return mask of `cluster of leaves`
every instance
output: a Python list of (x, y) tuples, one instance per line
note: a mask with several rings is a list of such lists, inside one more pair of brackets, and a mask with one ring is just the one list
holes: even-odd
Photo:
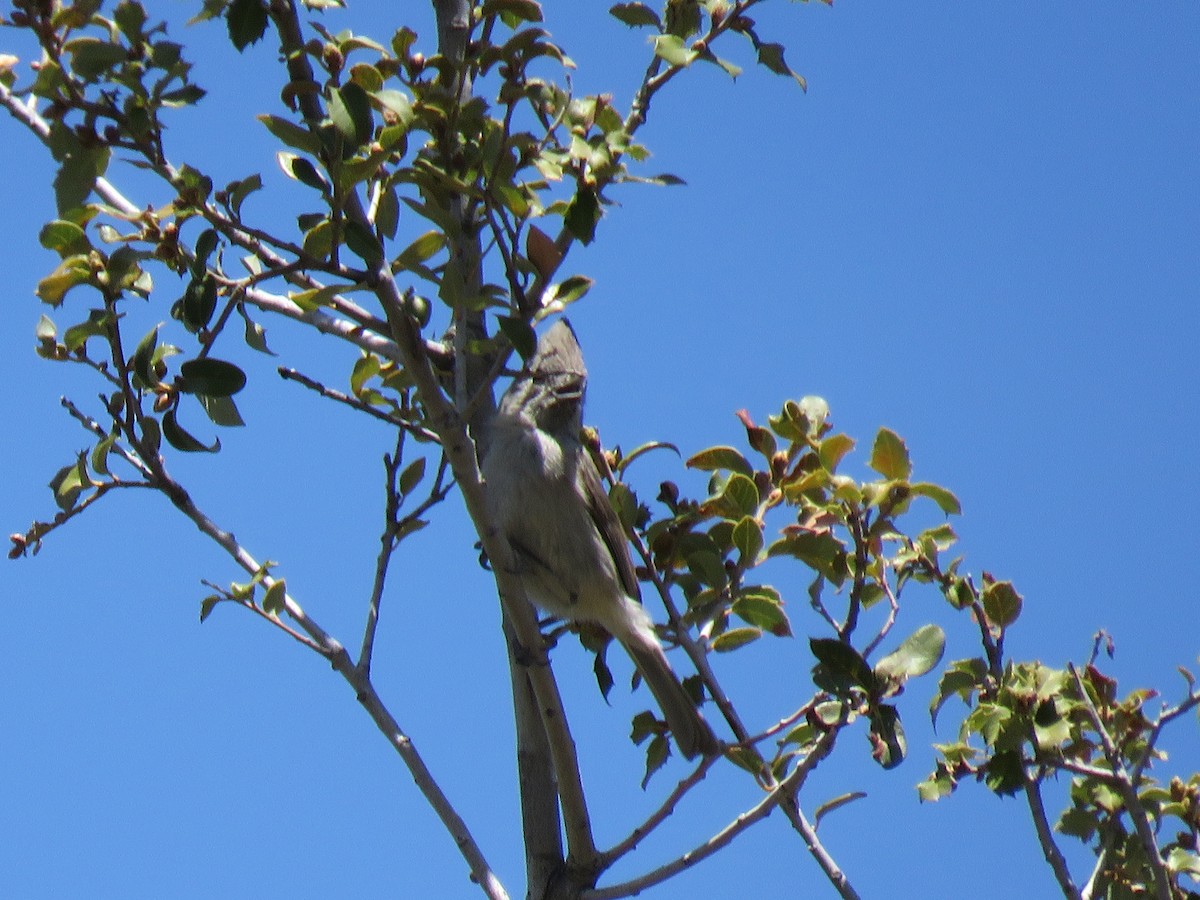
[(1157, 693), (1140, 688), (1121, 698), (1114, 679), (1100, 671), (1095, 654), (1085, 668), (1054, 669), (1037, 662), (1006, 662), (1000, 669), (980, 657), (956, 661), (946, 669), (930, 708), (935, 720), (947, 699), (957, 696), (969, 706), (955, 742), (935, 746), (940, 757), (933, 773), (918, 787), (922, 799), (935, 800), (952, 793), (963, 779), (980, 780), (999, 796), (1039, 790), (1040, 784), (1060, 772), (1070, 776), (1069, 804), (1056, 821), (1057, 831), (1093, 845), (1098, 856), (1092, 896), (1127, 898), (1144, 896), (1142, 887), (1155, 883), (1160, 873), (1170, 880), (1172, 896), (1200, 897), (1177, 883), (1184, 876), (1200, 881), (1200, 776), (1172, 777), (1166, 786), (1152, 774), (1153, 765), (1167, 758), (1156, 746), (1164, 726), (1200, 704), (1200, 692), (1192, 675), (1183, 669), (1188, 688), (1185, 700), (1154, 715), (1145, 708)]
[[(671, 66), (683, 68), (698, 60), (717, 65), (735, 79), (743, 70), (730, 60), (716, 56), (711, 49), (712, 40), (726, 31), (743, 36), (752, 46), (758, 63), (774, 73), (792, 78), (804, 89), (807, 82), (785, 62), (783, 44), (763, 40), (758, 34), (755, 21), (745, 13), (758, 2), (732, 2), (728, 0), (667, 0), (661, 13), (643, 2), (624, 2), (614, 5), (610, 11), (612, 15), (630, 27), (651, 28), (659, 33), (653, 38), (656, 55)], [(833, 0), (821, 0), (831, 5)]]
[[(945, 514), (958, 512), (958, 502), (950, 492), (932, 483), (911, 481), (911, 465), (902, 440), (885, 428), (877, 435), (868, 464), (881, 477), (862, 483), (838, 470), (855, 441), (832, 430), (827, 403), (816, 396), (787, 402), (764, 428), (740, 412), (749, 446), (761, 462), (757, 467), (740, 451), (730, 446), (709, 447), (686, 460), (689, 467), (712, 473), (705, 499), (686, 499), (675, 482), (663, 482), (657, 498), (666, 513), (656, 519), (625, 482), (614, 482), (609, 494), (624, 523), (638, 532), (643, 559), (642, 573), (664, 593), (678, 589), (688, 604), (678, 623), (700, 630), (717, 653), (738, 650), (768, 634), (784, 638), (794, 634), (781, 590), (756, 578), (759, 568), (783, 558), (799, 561), (815, 574), (807, 596), (832, 636), (809, 641), (817, 662), (813, 674), (818, 695), (805, 711), (806, 718), (786, 736), (776, 769), (809, 750), (823, 731), (866, 717), (874, 756), (887, 769), (900, 764), (907, 749), (894, 698), (909, 679), (926, 673), (940, 661), (945, 637), (939, 626), (930, 623), (915, 630), (894, 651), (872, 663), (868, 662), (891, 632), (898, 609), (897, 557), (908, 547), (895, 522), (920, 496), (934, 500)], [(608, 461), (618, 475), (653, 444), (623, 455), (618, 452)], [(782, 515), (787, 519), (768, 543), (768, 522)], [(870, 629), (865, 629), (863, 613), (885, 610)], [(756, 754), (748, 754), (746, 765), (758, 765)]]

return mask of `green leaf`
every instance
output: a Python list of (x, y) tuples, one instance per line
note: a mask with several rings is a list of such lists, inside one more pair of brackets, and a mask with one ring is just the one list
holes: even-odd
[(392, 270), (411, 269), (423, 264), (439, 252), (446, 244), (445, 236), (437, 230), (430, 230), (416, 239), (397, 256)]
[(725, 446), (716, 446), (701, 451), (689, 458), (685, 464), (688, 468), (698, 469), (702, 471), (711, 471), (726, 470), (752, 477), (754, 469), (741, 453), (736, 448)]
[(86, 81), (96, 80), (107, 71), (129, 59), (129, 52), (122, 44), (101, 40), (94, 37), (82, 37), (69, 40), (62, 47), (71, 56), (70, 67), (75, 74)]
[(229, 396), (213, 396), (199, 393), (197, 396), (209, 419), (218, 425), (226, 427), (240, 427), (246, 425), (235, 403)]
[(636, 523), (639, 505), (636, 495), (629, 486), (620, 482), (614, 483), (608, 492), (609, 500), (624, 529), (631, 529)]
[(200, 609), (200, 622), (203, 623), (209, 616), (215, 608), (217, 604), (221, 602), (223, 598), (217, 595), (210, 595), (202, 599)]
[(502, 316), (497, 318), (497, 324), (500, 331), (524, 361), (530, 360), (536, 351), (537, 338), (534, 330), (530, 324), (523, 319), (512, 317)]
[(751, 516), (747, 515), (741, 518), (735, 525), (733, 529), (733, 544), (739, 551), (741, 564), (745, 567), (753, 566), (757, 561), (764, 543), (763, 539), (762, 526)]
[(790, 68), (784, 60), (784, 46), (777, 43), (759, 43), (758, 48), (758, 62), (773, 72), (780, 75), (789, 76), (796, 80), (803, 90), (807, 91), (807, 84), (805, 79)]
[(564, 213), (564, 223), (568, 230), (585, 246), (591, 243), (595, 235), (595, 230), (601, 214), (599, 200), (594, 188), (581, 183)]
[(87, 256), (80, 255), (69, 257), (62, 261), (56, 269), (40, 281), (35, 290), (36, 295), (44, 302), (55, 307), (61, 304), (67, 292), (79, 285), (89, 283), (92, 277), (92, 272)]
[(653, 39), (656, 55), (672, 66), (687, 67), (697, 56), (697, 52), (686, 47), (683, 39), (677, 35), (669, 34), (662, 34)]
[(643, 444), (622, 455), (616, 466), (617, 474), (623, 474), (636, 459), (654, 450), (663, 449), (673, 451), (676, 455), (680, 455), (680, 451), (674, 444), (658, 441), (652, 441)]
[(215, 279), (206, 274), (201, 277), (192, 279), (183, 295), (179, 308), (183, 323), (192, 334), (207, 326), (215, 310), (217, 301), (217, 283)]
[(758, 628), (750, 627), (741, 627), (727, 630), (714, 638), (711, 645), (713, 652), (731, 652), (762, 637), (762, 633)]
[(899, 765), (906, 756), (907, 746), (905, 735), (896, 706), (885, 704), (871, 707), (868, 714), (870, 725), (869, 737), (872, 744), (872, 757), (887, 771)]
[(88, 320), (67, 328), (63, 335), (63, 344), (69, 352), (74, 352), (83, 347), (88, 339), (92, 337), (100, 337), (105, 338), (109, 335), (113, 320), (113, 315), (104, 310), (94, 309), (89, 311)]
[(369, 142), (373, 134), (374, 126), (370, 101), (366, 91), (356, 82), (351, 81), (332, 91), (329, 98), (329, 114), (334, 125), (347, 141), (357, 148)]
[(521, 21), (536, 22), (544, 21), (541, 5), (533, 0), (486, 0), (482, 7), (482, 16), (487, 17), (506, 15)]
[(316, 156), (321, 152), (322, 148), (319, 136), (310, 130), (283, 117), (266, 114), (262, 114), (255, 117), (263, 123), (273, 136), (288, 146), (298, 149), (306, 153)]
[(310, 160), (281, 150), (277, 155), (279, 165), (286, 175), (324, 193), (329, 193), (329, 184)]
[(818, 457), (823, 468), (831, 474), (835, 473), (837, 468), (841, 461), (855, 446), (855, 440), (844, 434), (834, 434), (822, 440), (818, 448)]
[(232, 0), (226, 12), (227, 29), (232, 43), (239, 52), (262, 38), (268, 23), (268, 14), (267, 5), (261, 0)]
[(752, 479), (739, 473), (732, 473), (719, 494), (705, 501), (703, 505), (704, 511), (723, 518), (733, 520), (740, 519), (745, 516), (752, 516), (757, 513), (760, 497), (758, 489)]
[[(396, 123), (406, 128), (413, 122), (414, 114), (410, 97), (402, 91), (391, 89), (385, 89), (370, 92), (369, 96), (379, 103), (382, 109), (393, 116)], [(392, 121), (386, 115), (385, 122)]]
[(153, 370), (154, 354), (157, 344), (157, 333), (162, 323), (156, 326), (141, 339), (130, 360), (130, 365), (136, 378), (135, 386), (141, 389), (150, 389), (159, 382)]
[(400, 495), (407, 495), (417, 486), (424, 476), (426, 465), (425, 457), (420, 457), (408, 465), (400, 474), (397, 480), (397, 489)]
[(946, 515), (956, 515), (961, 514), (961, 504), (955, 495), (950, 491), (936, 484), (923, 482), (911, 484), (911, 490), (914, 495), (923, 496), (933, 500)]
[(35, 335), (39, 342), (50, 342), (54, 341), (57, 335), (57, 328), (54, 322), (46, 314), (41, 314), (35, 329)]
[(271, 356), (277, 355), (267, 346), (264, 326), (251, 319), (245, 311), (244, 304), (238, 303), (237, 308), (244, 321), (244, 342), (253, 349)]
[(355, 220), (346, 220), (344, 224), (344, 238), (346, 246), (372, 269), (378, 269), (383, 263), (384, 249), (379, 239), (369, 227)]
[(284, 611), (286, 603), (286, 579), (279, 579), (272, 582), (265, 592), (261, 604), (263, 611), (269, 615), (277, 617)]
[(89, 461), (91, 467), (97, 474), (106, 476), (111, 475), (108, 465), (108, 457), (117, 439), (117, 432), (113, 431), (99, 441), (90, 454)]
[(92, 245), (83, 228), (76, 223), (62, 220), (55, 220), (45, 225), (39, 233), (39, 240), (42, 246), (57, 253), (61, 260), (71, 256), (85, 255), (92, 249)]
[(816, 808), (814, 815), (814, 829), (819, 827), (821, 821), (824, 816), (850, 803), (868, 796), (866, 792), (860, 791), (848, 792), (823, 803)]
[(166, 411), (162, 417), (162, 435), (172, 447), (183, 452), (207, 452), (214, 453), (220, 450), (220, 439), (215, 440), (213, 445), (209, 446), (205, 445), (181, 427), (177, 421), (175, 408), (173, 408)]
[(240, 218), (242, 204), (250, 194), (261, 189), (263, 185), (261, 176), (256, 173), (246, 178), (230, 183), (226, 188), (229, 197), (228, 204), (234, 216)]
[(877, 434), (868, 465), (874, 470), (888, 479), (906, 481), (911, 475), (912, 468), (907, 449), (902, 439), (894, 432), (886, 428), (881, 428)]
[(882, 659), (875, 667), (877, 677), (890, 679), (899, 685), (909, 678), (921, 676), (929, 671), (940, 662), (945, 649), (945, 635), (943, 630), (935, 624), (928, 624), (921, 627), (901, 643), (897, 649)]
[(594, 280), (586, 276), (576, 275), (568, 278), (558, 284), (552, 286), (550, 291), (553, 301), (566, 305), (574, 302), (586, 295), (594, 283)]
[(95, 486), (86, 472), (82, 453), (73, 464), (61, 468), (52, 478), (49, 485), (54, 494), (56, 503), (63, 512), (68, 512), (74, 508), (83, 489)]
[(53, 183), (58, 213), (64, 215), (84, 205), (92, 191), (96, 180), (106, 172), (111, 153), (107, 147), (85, 148), (76, 146), (62, 160)]
[(204, 357), (183, 362), (180, 367), (181, 390), (189, 393), (202, 394), (214, 397), (229, 397), (243, 389), (246, 383), (246, 376), (240, 368), (232, 363), (209, 357)]
[(957, 696), (968, 704), (972, 694), (981, 689), (987, 677), (987, 666), (984, 660), (979, 658), (957, 660), (947, 668), (940, 679), (937, 692), (930, 704), (930, 713), (932, 725), (936, 728), (937, 718), (941, 708), (950, 696)]
[(877, 682), (874, 673), (863, 657), (851, 646), (839, 640), (830, 638), (810, 638), (810, 647), (818, 662), (813, 669), (813, 682), (821, 689), (840, 696), (857, 687), (873, 696), (877, 690)]
[(625, 2), (616, 4), (609, 9), (610, 14), (629, 27), (652, 27), (661, 30), (662, 24), (658, 14), (646, 4), (639, 2)]
[(731, 611), (748, 624), (779, 637), (789, 637), (792, 633), (789, 621), (782, 607), (782, 601), (777, 591), (772, 588), (764, 586), (749, 587), (736, 597), (731, 606)]
[(1002, 629), (1006, 628), (1015, 622), (1021, 613), (1023, 602), (1021, 595), (1017, 593), (1012, 583), (1008, 581), (990, 581), (985, 584), (981, 599), (985, 614), (990, 623)]

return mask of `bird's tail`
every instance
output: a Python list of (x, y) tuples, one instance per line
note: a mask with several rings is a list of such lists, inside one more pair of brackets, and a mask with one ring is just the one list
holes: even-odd
[(674, 673), (649, 619), (640, 605), (628, 599), (626, 605), (634, 608), (628, 617), (630, 627), (623, 632), (614, 634), (627, 651), (658, 704), (681, 752), (688, 760), (700, 755), (710, 755), (720, 752), (720, 744)]

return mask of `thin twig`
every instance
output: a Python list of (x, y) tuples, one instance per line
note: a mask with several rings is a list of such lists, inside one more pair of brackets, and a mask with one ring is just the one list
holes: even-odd
[[(729, 844), (750, 827), (767, 816), (802, 787), (805, 780), (817, 762), (827, 754), (836, 740), (838, 728), (831, 728), (818, 741), (809, 756), (783, 780), (774, 786), (760, 802), (736, 817), (722, 829), (702, 843), (671, 861), (637, 878), (606, 887), (584, 892), (580, 900), (612, 900), (635, 895), (670, 878), (702, 861)], [(816, 846), (821, 847), (813, 832), (812, 836)]]
[(1121, 795), (1126, 813), (1133, 823), (1153, 874), (1155, 893), (1159, 900), (1171, 900), (1171, 882), (1151, 825), (1137, 793), (1136, 788), (1122, 762), (1121, 755), (1097, 710), (1076, 667), (1072, 664), (1068, 666), (1090, 720), (1100, 738), (1105, 756), (1112, 770), (1104, 780)]
[(296, 382), (326, 398), (330, 399), (378, 419), (430, 442), (439, 442), (438, 435), (432, 431), (335, 389), (330, 388), (291, 367), (280, 367), (276, 370), (282, 378)]
[(1066, 861), (1054, 839), (1040, 791), (1040, 781), (1031, 777), (1027, 772), (1023, 772), (1023, 786), (1026, 799), (1044, 857), (1051, 868), (1065, 897), (1069, 900), (1081, 900), (1080, 893), (1071, 876)]

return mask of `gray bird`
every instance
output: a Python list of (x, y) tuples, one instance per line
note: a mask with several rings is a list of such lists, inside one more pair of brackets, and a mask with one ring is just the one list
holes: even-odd
[(597, 470), (580, 440), (586, 373), (579, 344), (567, 320), (559, 320), (540, 340), (535, 354), (501, 398), (482, 468), (491, 520), (509, 542), (528, 598), (549, 613), (567, 620), (599, 624), (625, 648), (657, 702), (682, 754), (689, 759), (718, 752), (720, 745), (673, 672), (643, 605), (625, 534), (603, 488)]

